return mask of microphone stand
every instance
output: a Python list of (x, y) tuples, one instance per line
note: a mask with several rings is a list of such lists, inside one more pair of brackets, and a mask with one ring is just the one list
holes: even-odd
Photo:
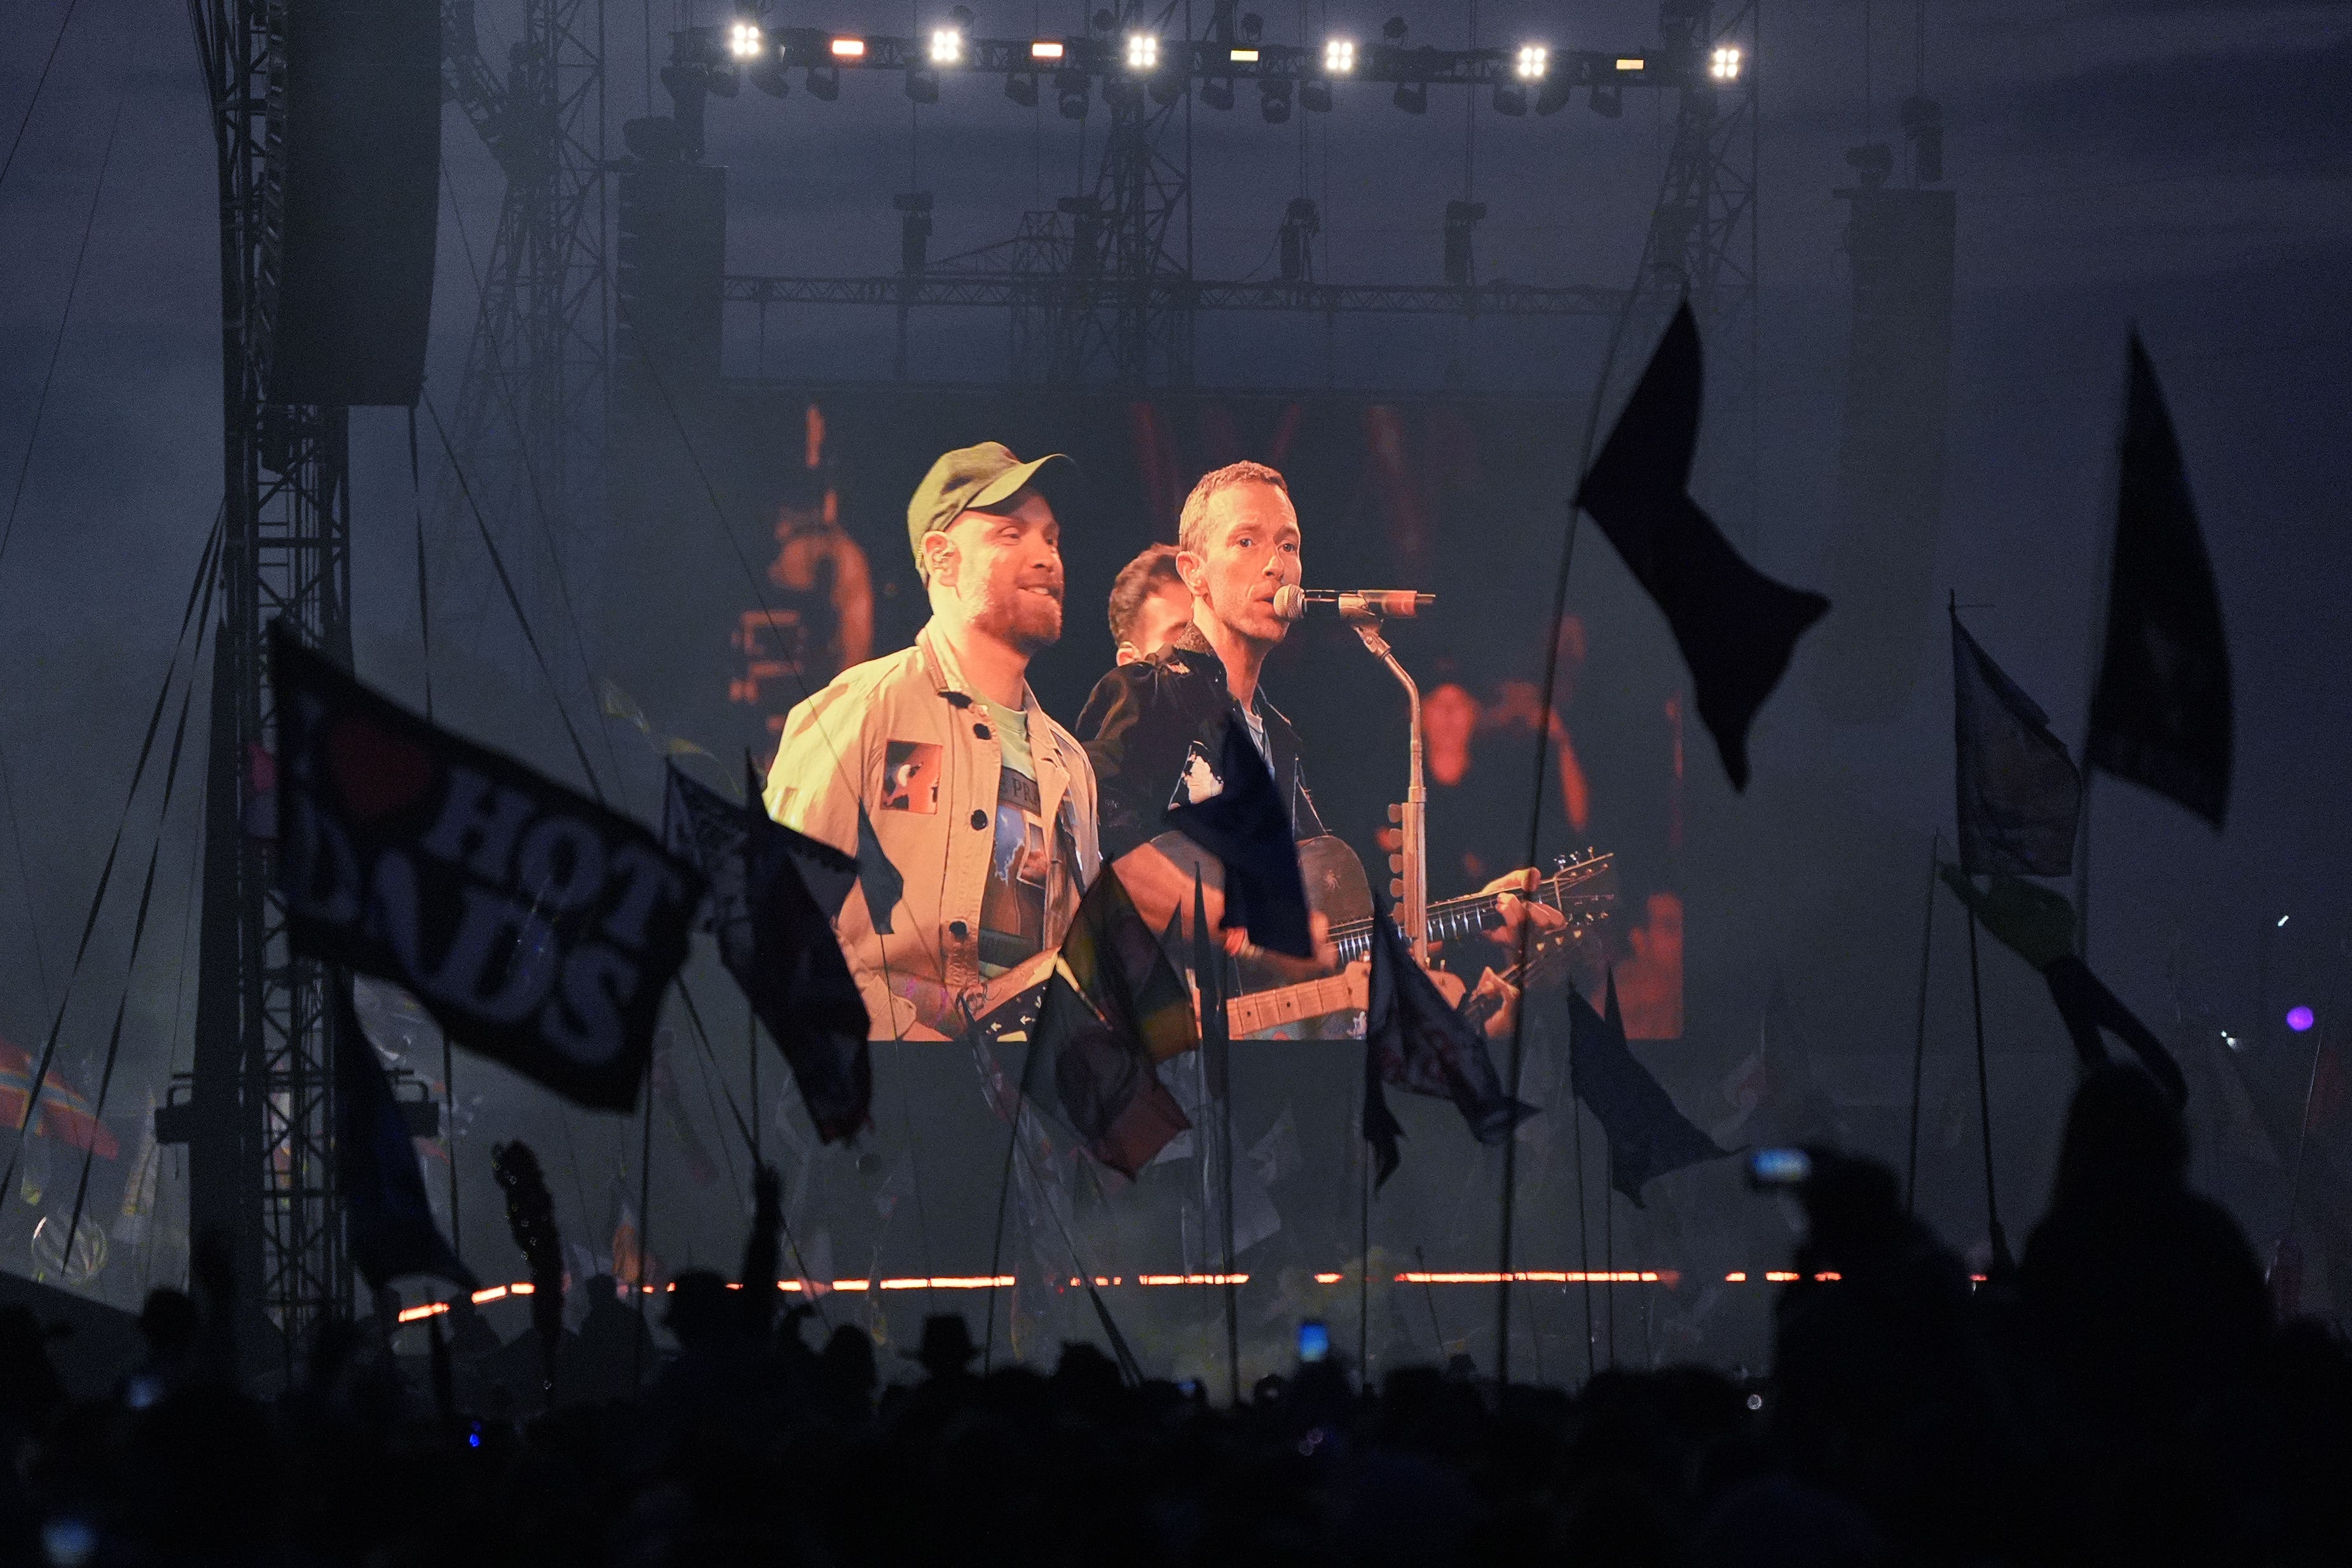
[(1403, 688), (1408, 699), (1409, 745), (1409, 776), (1406, 800), (1392, 811), (1402, 834), (1401, 856), (1402, 894), (1398, 915), (1416, 961), (1425, 967), (1429, 960), (1428, 900), (1425, 829), (1427, 800), (1424, 770), (1421, 695), (1414, 681), (1396, 658), (1381, 632), (1378, 613), (1369, 608), (1343, 608), (1342, 613), (1369, 652), (1385, 665)]

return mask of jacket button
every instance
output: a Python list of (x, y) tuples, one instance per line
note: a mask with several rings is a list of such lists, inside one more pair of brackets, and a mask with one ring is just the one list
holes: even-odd
[(951, 936), (959, 941), (965, 939), (970, 932), (967, 923), (959, 919), (950, 923), (949, 930)]
[(985, 830), (989, 825), (989, 815), (984, 810), (975, 809), (971, 814), (971, 826), (976, 830)]
[(991, 730), (987, 725), (976, 723), (972, 728), (976, 738), (985, 741), (991, 738)]

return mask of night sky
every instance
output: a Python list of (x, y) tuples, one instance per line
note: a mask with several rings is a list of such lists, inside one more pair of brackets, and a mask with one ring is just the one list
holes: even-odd
[[(2188, 1000), (2252, 1029), (2255, 946), (2287, 915), (2280, 964), (2325, 1005), (2325, 955), (2352, 917), (2352, 837), (2342, 809), (2352, 768), (2352, 9), (2339, 4), (1938, 0), (1926, 8), (1924, 85), (1946, 111), (1948, 183), (1959, 193), (1958, 293), (1940, 586), (1956, 590), (1979, 637), (2078, 742), (2088, 689), (2095, 562), (2109, 519), (2126, 323), (2138, 323), (2168, 391), (2219, 580), (2237, 678), (2237, 785), (2223, 834), (2122, 783), (2101, 780), (2095, 807), (2095, 963), (2162, 1033)], [(0, 1037), (38, 1044), (109, 837), (220, 486), (217, 242), (212, 145), (186, 15), (173, 0), (80, 0), (0, 193), (0, 482), (31, 456), (0, 575), (0, 737), (23, 843), (0, 842)], [(1303, 189), (1324, 203), (1327, 281), (1435, 281), (1440, 209), (1471, 183), (1494, 211), (1480, 238), (1482, 277), (1622, 287), (1636, 261), (1670, 120), (1635, 92), (1616, 122), (1584, 109), (1512, 121), (1439, 90), (1420, 120), (1390, 108), (1384, 88), (1341, 89), (1337, 112), (1264, 126), (1246, 87), (1229, 116), (1195, 109), (1195, 270), (1208, 277), (1265, 270), (1284, 201)], [(1886, 139), (1917, 68), (1911, 5), (1767, 3), (1756, 58), (1762, 101), (1761, 485), (1747, 544), (1759, 566), (1794, 583), (1820, 582), (1841, 408), (1847, 277), (1840, 248), (1846, 147)], [(912, 117), (892, 78), (849, 78), (836, 104), (744, 94), (711, 106), (709, 160), (730, 166), (731, 271), (881, 274), (897, 268), (896, 190), (937, 192), (936, 257), (1009, 234), (1020, 210), (1078, 188), (1078, 136), (1052, 109), (1016, 110), (991, 78), (960, 83)], [(1758, 731), (1755, 793), (1733, 802), (1709, 755), (1693, 756), (1723, 820), (1761, 844), (1833, 806), (1918, 838), (1950, 822), (1949, 724), (1939, 649), (1903, 718), (1882, 728), (1835, 727), (1805, 695), (1803, 656)], [(1344, 333), (1335, 353), (1342, 385), (1428, 387), (1460, 351), (1477, 387), (1587, 393), (1599, 353), (1599, 323), (1518, 330), (1394, 319)], [(413, 508), (404, 416), (377, 409), (352, 417), (360, 657), (414, 634)], [(459, 112), (447, 110), (431, 392), (452, 405), (475, 302), (465, 244), (479, 257), (497, 213), (497, 172)], [(194, 802), (186, 789), (173, 812), (120, 1107), (130, 1111), (173, 1055), (184, 1067), (194, 984), (178, 985)], [(1654, 10), (1639, 0), (1477, 5), (1476, 39), (1616, 48), (1654, 39)], [(1311, 386), (1323, 379), (1319, 325), (1206, 325), (1197, 371), (1202, 384)], [(772, 322), (765, 369), (796, 375), (887, 374), (887, 313)], [(66, 4), (10, 0), (0, 13), (0, 138), (15, 137)], [(994, 374), (1002, 322), (918, 319), (915, 374), (950, 381)], [(68, 1053), (89, 1080), (128, 934), (128, 915), (100, 927)], [(1269, 37), (1376, 37), (1389, 6), (1262, 4)], [(610, 131), (645, 110), (640, 8), (612, 0)], [(840, 0), (828, 11), (789, 0), (779, 21), (911, 31), (929, 10)], [(1081, 6), (982, 4), (982, 33), (1075, 29)], [(104, 150), (120, 122), (37, 438), (33, 423)], [(1467, 42), (1467, 6), (1406, 5), (1415, 43)], [(484, 54), (500, 58), (520, 6), (484, 0)], [(1595, 542), (1578, 574), (1619, 570)], [(656, 33), (698, 9), (661, 4)], [(740, 332), (728, 368), (756, 368)], [(1838, 998), (1806, 1001), (1825, 1030)]]

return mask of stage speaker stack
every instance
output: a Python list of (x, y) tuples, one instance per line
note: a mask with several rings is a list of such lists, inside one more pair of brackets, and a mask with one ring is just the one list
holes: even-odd
[(1944, 482), (1954, 287), (1955, 200), (1950, 190), (1880, 187), (1883, 169), (1864, 167), (1864, 185), (1833, 193), (1852, 205), (1845, 246), (1852, 267), (1853, 304), (1836, 510), (1829, 549), (1826, 591), (1837, 610), (1817, 630), (1812, 681), (1822, 708), (1841, 724), (1871, 725), (1890, 722), (1903, 711), (1924, 667), (1924, 656), (1937, 630), (1935, 575)]
[(660, 119), (631, 121), (625, 131), (633, 156), (619, 177), (616, 326), (619, 370), (647, 398), (682, 403), (715, 390), (720, 372), (721, 292), (725, 250), (725, 167), (688, 161), (673, 121)]
[(278, 214), (263, 287), (270, 345), (268, 397), (272, 402), (355, 406), (415, 404), (423, 382), (436, 254), (442, 92), (440, 0), (285, 0), (270, 71), (274, 142), (267, 164)]

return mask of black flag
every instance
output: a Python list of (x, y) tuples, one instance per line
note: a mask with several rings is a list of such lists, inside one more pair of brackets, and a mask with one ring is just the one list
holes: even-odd
[(1571, 1073), (1576, 1095), (1593, 1112), (1608, 1138), (1612, 1186), (1640, 1208), (1643, 1186), (1656, 1176), (1727, 1154), (1683, 1115), (1664, 1089), (1631, 1052), (1623, 1030), (1612, 970), (1608, 977), (1604, 1014), (1597, 1014), (1580, 993), (1570, 997)]
[(2233, 733), (2231, 674), (2216, 584), (2193, 509), (2178, 440), (2148, 358), (2136, 332), (2130, 339), (2127, 402), (2121, 451), (2119, 490), (2104, 653), (2092, 704), (2088, 762), (2161, 793), (2221, 827), (2225, 812), (2232, 766)]
[(382, 1065), (355, 1013), (348, 975), (332, 985), (336, 1012), (333, 1043), (336, 1097), (335, 1177), (344, 1213), (348, 1248), (353, 1264), (373, 1289), (381, 1291), (394, 1278), (429, 1275), (473, 1291), (478, 1284), (436, 1228), (408, 1124)]
[(629, 1110), (646, 1076), (661, 997), (683, 960), (702, 879), (641, 826), (488, 749), (462, 740), (373, 692), (274, 622), (270, 646), (278, 726), (278, 880), (295, 951), (393, 982), (415, 997), (451, 1039), (592, 1109)]
[(1246, 928), (1252, 942), (1267, 950), (1311, 959), (1315, 955), (1305, 891), (1288, 814), (1265, 761), (1237, 717), (1226, 722), (1214, 779), (1214, 793), (1187, 797), (1189, 782), (1166, 810), (1164, 821), (1218, 858), (1223, 866), (1225, 909), (1220, 926)]
[(1190, 994), (1111, 868), (1104, 866), (1084, 896), (1049, 977), (1024, 1067), (1024, 1092), (1069, 1124), (1096, 1159), (1131, 1178), (1191, 1124), (1156, 1072), (1156, 1064), (1198, 1045)]
[(822, 1142), (845, 1141), (867, 1123), (872, 1093), (869, 1018), (814, 884), (845, 890), (858, 870), (851, 858), (771, 820), (755, 788), (740, 806), (689, 778), (673, 764), (669, 768), (663, 835), (675, 852), (697, 864), (709, 883), (711, 920), (721, 960), (778, 1044)]
[(1489, 1145), (1499, 1145), (1533, 1109), (1509, 1097), (1493, 1063), (1484, 1033), (1452, 1008), (1411, 955), (1384, 893), (1375, 887), (1366, 1014), (1367, 1068), (1363, 1134), (1375, 1151), (1376, 1187), (1398, 1166), (1401, 1130), (1386, 1103), (1383, 1083), (1419, 1094), (1453, 1100), (1475, 1140)]
[(2187, 1103), (2187, 1084), (2177, 1061), (2148, 1029), (2095, 976), (2074, 951), (2075, 918), (2072, 904), (2058, 892), (2004, 873), (1995, 873), (1981, 890), (1958, 867), (1945, 865), (1939, 874), (1992, 936), (2041, 972), (2085, 1070), (2105, 1064), (2109, 1059), (2100, 1033), (2105, 1028), (2123, 1040), (2177, 1105)]
[(1969, 872), (2061, 877), (2071, 873), (2080, 800), (2080, 777), (2063, 743), (2050, 732), (2045, 713), (1990, 658), (1959, 622), (1951, 612), (1958, 835), (1962, 867)]
[(1744, 789), (1748, 776), (1747, 737), (1748, 726), (1784, 673), (1799, 638), (1830, 606), (1820, 594), (1790, 588), (1763, 576), (1740, 558), (1687, 492), (1702, 399), (1703, 373), (1699, 336), (1686, 302), (1677, 310), (1602, 450), (1579, 487), (1574, 503), (1590, 514), (1665, 615), (1692, 675), (1696, 711), (1710, 730), (1734, 789)]

